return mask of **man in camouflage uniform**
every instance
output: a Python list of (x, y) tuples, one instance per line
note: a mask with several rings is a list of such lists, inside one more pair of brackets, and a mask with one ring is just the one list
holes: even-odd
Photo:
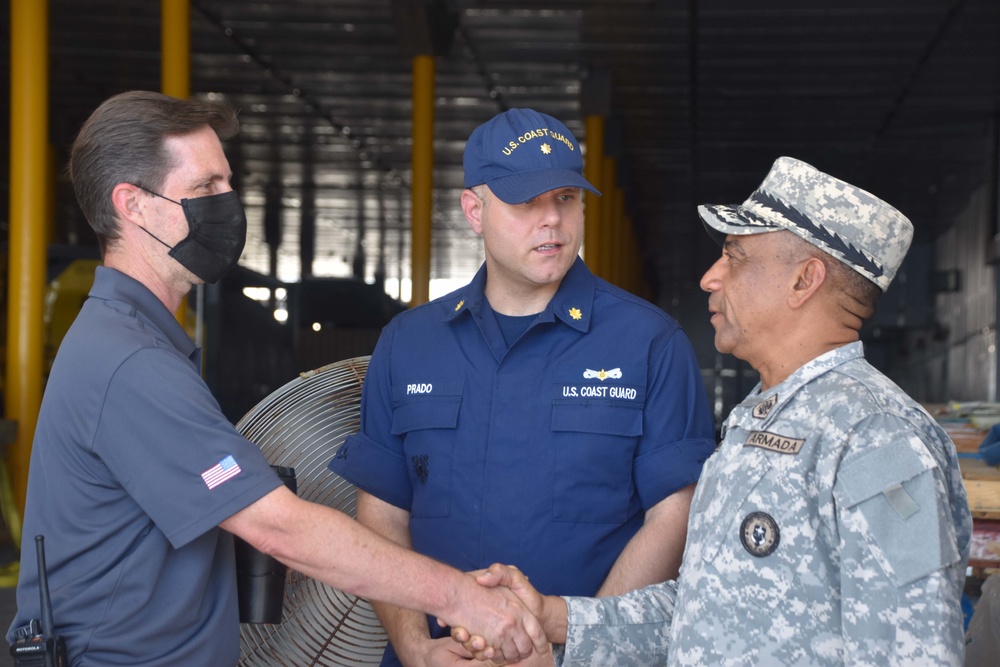
[(724, 422), (722, 445), (707, 462), (692, 502), (687, 543), (679, 578), (614, 598), (540, 598), (518, 573), (494, 566), (489, 579), (510, 584), (540, 613), (551, 641), (564, 642), (563, 665), (962, 665), (963, 625), (960, 603), (969, 551), (971, 520), (954, 447), (937, 423), (899, 388), (865, 361), (858, 331), (901, 264), (912, 237), (912, 225), (899, 211), (864, 191), (788, 157), (779, 158), (761, 186), (742, 206), (701, 206), (698, 210), (710, 234), (724, 246), (722, 256), (702, 278), (701, 287), (708, 292), (717, 349), (748, 361), (760, 374), (761, 382)]

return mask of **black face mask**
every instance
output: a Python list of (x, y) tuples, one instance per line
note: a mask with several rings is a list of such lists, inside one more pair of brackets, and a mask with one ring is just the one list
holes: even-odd
[(189, 234), (172, 248), (143, 227), (142, 229), (171, 250), (167, 253), (205, 283), (215, 283), (237, 263), (245, 244), (246, 236), (246, 216), (236, 191), (176, 201), (137, 185), (147, 192), (182, 206), (189, 228)]

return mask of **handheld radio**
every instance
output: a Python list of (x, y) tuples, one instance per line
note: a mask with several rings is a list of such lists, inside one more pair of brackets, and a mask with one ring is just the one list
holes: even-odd
[(18, 629), (10, 651), (17, 667), (68, 667), (68, 662), (64, 639), (54, 634), (54, 621), (49, 593), (44, 551), (44, 536), (35, 536), (41, 613), (41, 622), (33, 618), (28, 626)]

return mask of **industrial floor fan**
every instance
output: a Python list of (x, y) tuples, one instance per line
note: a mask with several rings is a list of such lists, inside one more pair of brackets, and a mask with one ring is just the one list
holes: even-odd
[[(356, 515), (356, 487), (327, 469), (327, 465), (347, 436), (359, 430), (361, 390), (370, 357), (358, 357), (341, 361), (303, 374), (272, 393), (244, 416), (235, 427), (250, 441), (257, 444), (272, 465), (290, 467), (295, 469), (299, 497)], [(378, 665), (387, 640), (385, 633), (369, 603), (289, 569), (285, 585), (284, 610), (280, 624), (241, 624), (241, 666), (303, 666), (361, 667)]]

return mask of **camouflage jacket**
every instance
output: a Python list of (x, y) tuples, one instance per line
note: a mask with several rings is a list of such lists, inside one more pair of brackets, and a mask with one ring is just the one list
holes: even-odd
[(725, 420), (722, 445), (707, 462), (693, 500), (684, 560), (678, 580), (651, 586), (617, 598), (568, 598), (569, 628), (562, 658), (564, 665), (875, 665), (961, 665), (963, 661), (963, 620), (960, 605), (971, 534), (971, 517), (954, 447), (939, 425), (901, 390), (864, 360), (861, 343), (852, 343), (817, 357), (769, 391), (754, 390)]

